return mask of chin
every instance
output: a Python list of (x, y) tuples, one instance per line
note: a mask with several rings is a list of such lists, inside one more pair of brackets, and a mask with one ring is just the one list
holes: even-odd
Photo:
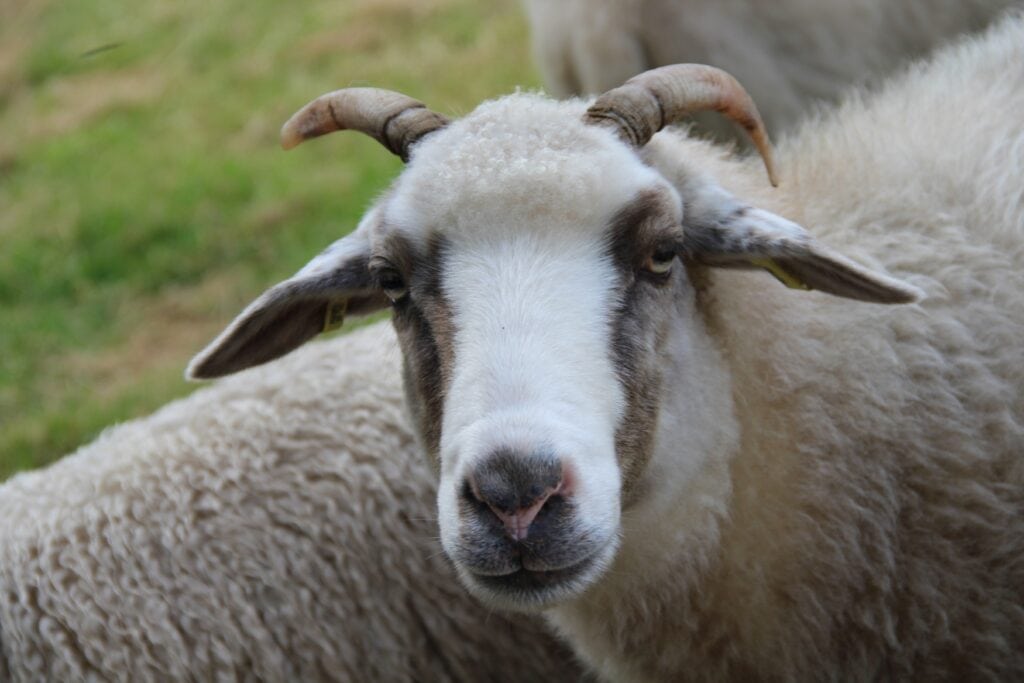
[(477, 573), (456, 563), (459, 575), (469, 592), (487, 605), (504, 610), (524, 612), (537, 612), (575, 599), (582, 595), (602, 577), (610, 565), (617, 549), (618, 542), (613, 540), (594, 553), (566, 567), (552, 570), (533, 570), (521, 567), (511, 572), (497, 575)]

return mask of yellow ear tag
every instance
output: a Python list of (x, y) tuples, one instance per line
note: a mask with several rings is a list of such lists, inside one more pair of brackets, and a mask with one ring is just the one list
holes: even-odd
[(335, 330), (342, 326), (347, 308), (347, 299), (328, 302), (322, 332), (327, 332)]
[(764, 269), (784, 285), (789, 288), (809, 291), (813, 289), (806, 283), (784, 269), (776, 262), (772, 259), (766, 258), (756, 258), (748, 260), (751, 264)]

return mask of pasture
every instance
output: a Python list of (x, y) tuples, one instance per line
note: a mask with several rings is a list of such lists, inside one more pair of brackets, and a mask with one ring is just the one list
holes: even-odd
[(315, 253), (353, 227), (366, 206), (397, 172), (401, 163), (364, 136), (342, 135), (285, 154), (278, 146), (279, 125), (307, 100), (334, 88), (365, 84), (400, 90), (451, 116), (463, 113), (485, 98), (540, 84), (529, 59), (526, 26), (518, 5), (494, 0), (318, 0), (296, 4), (260, 0), (219, 2), (148, 0), (128, 5), (112, 0), (67, 3), (50, 0), (0, 4), (0, 328), (0, 476), (46, 464), (93, 438), (106, 426), (142, 415), (197, 388), (181, 379), (187, 360), (263, 288), (293, 273)]

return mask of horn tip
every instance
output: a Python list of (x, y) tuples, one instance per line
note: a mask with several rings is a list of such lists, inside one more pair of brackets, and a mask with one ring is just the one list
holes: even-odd
[(282, 149), (289, 150), (297, 146), (304, 141), (305, 137), (294, 127), (285, 124), (280, 133), (280, 142)]
[(775, 163), (774, 156), (771, 145), (762, 128), (760, 128), (751, 133), (751, 137), (764, 165), (770, 184), (774, 187), (778, 187), (779, 183), (779, 179)]
[(773, 156), (770, 151), (763, 157), (764, 164), (769, 181), (772, 187), (779, 187), (779, 177)]

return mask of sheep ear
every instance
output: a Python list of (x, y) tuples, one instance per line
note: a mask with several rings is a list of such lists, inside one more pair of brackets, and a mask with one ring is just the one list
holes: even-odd
[(768, 211), (736, 203), (723, 212), (700, 216), (685, 225), (684, 256), (694, 261), (711, 266), (741, 268), (762, 268), (791, 289), (818, 290), (837, 296), (868, 302), (891, 304), (914, 302), (922, 298), (924, 294), (916, 287), (866, 268), (817, 242), (800, 226)]
[(293, 350), (318, 334), (339, 327), (346, 314), (366, 314), (385, 307), (389, 302), (381, 290), (374, 285), (368, 269), (370, 247), (367, 231), (358, 230), (334, 243), (311, 261), (293, 277), (270, 288), (248, 306), (221, 334), (192, 360), (185, 373), (186, 378), (192, 380), (213, 378), (237, 372), (275, 359)]

